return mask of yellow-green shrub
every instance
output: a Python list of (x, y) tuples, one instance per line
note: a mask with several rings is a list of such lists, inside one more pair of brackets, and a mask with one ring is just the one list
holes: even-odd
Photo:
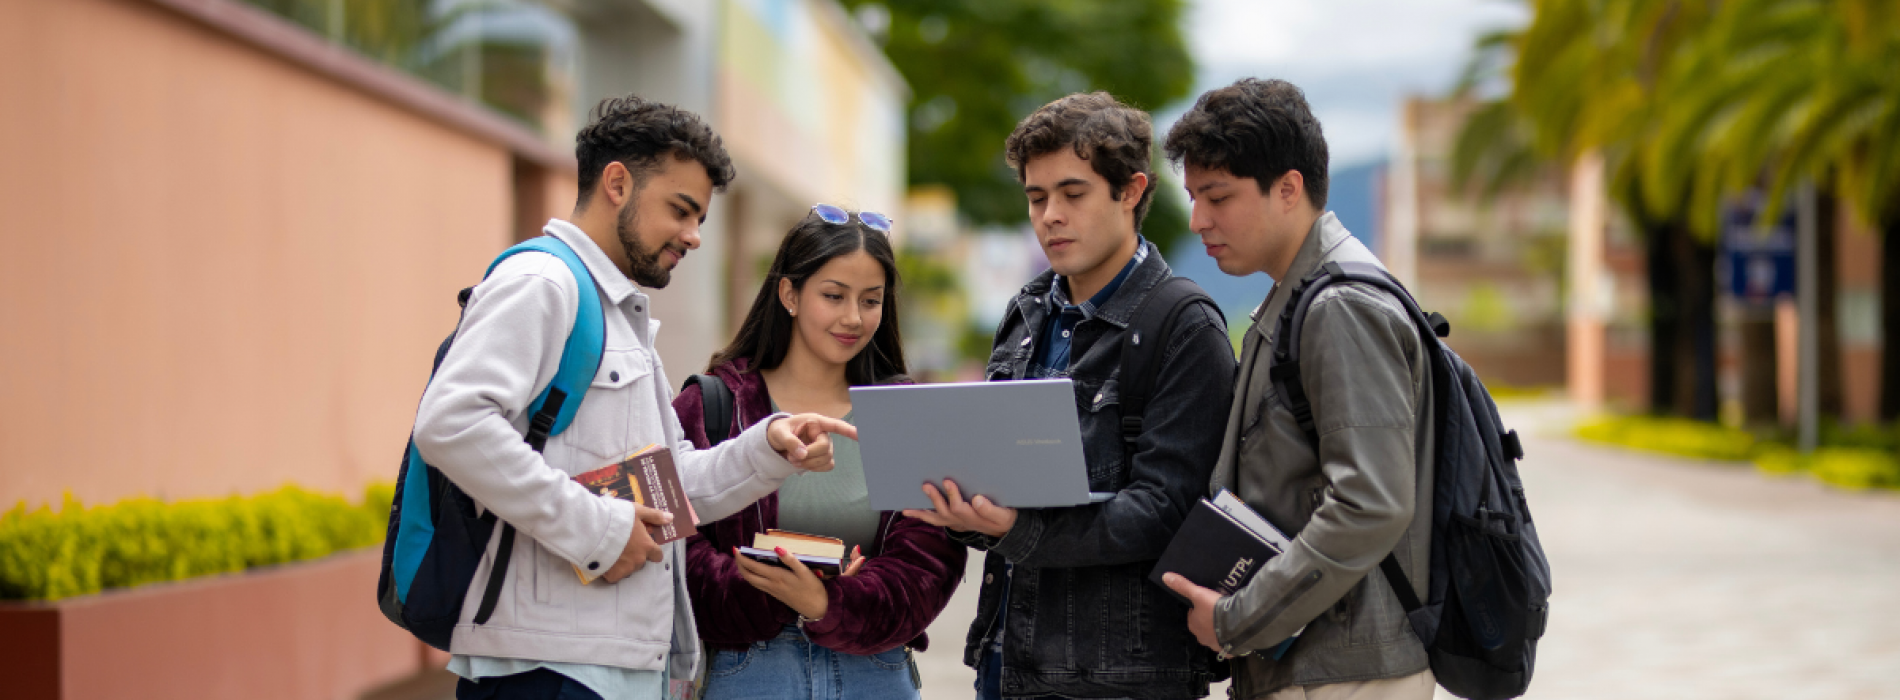
[(367, 488), (364, 502), (352, 504), (341, 497), (314, 493), (292, 486), (256, 496), (169, 502), (139, 497), (108, 506), (86, 507), (69, 495), (58, 510), (45, 506), (30, 511), (23, 501), (0, 517), (0, 599), (48, 600), (92, 593), (105, 589), (184, 579), (325, 556), (335, 552), (379, 543), (384, 536), (393, 484), (377, 484)]
[(1765, 471), (1776, 473), (1806, 471), (1826, 483), (1849, 489), (1900, 488), (1900, 461), (1890, 451), (1864, 448), (1821, 448), (1806, 457), (1791, 449), (1777, 449), (1766, 451), (1756, 459), (1757, 466)]
[(1585, 423), (1577, 428), (1576, 434), (1583, 439), (1653, 452), (1704, 459), (1735, 461), (1746, 461), (1754, 456), (1758, 443), (1754, 435), (1744, 431), (1715, 424), (1679, 418), (1644, 416), (1606, 416)]

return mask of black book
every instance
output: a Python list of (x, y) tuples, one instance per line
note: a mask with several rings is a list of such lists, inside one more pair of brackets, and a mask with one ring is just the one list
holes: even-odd
[[(840, 576), (844, 563), (840, 558), (818, 556), (803, 554), (792, 555), (820, 577), (835, 577)], [(739, 554), (750, 559), (782, 568), (788, 568), (775, 552), (751, 547), (739, 547)]]
[[(1228, 595), (1244, 586), (1267, 560), (1283, 552), (1285, 537), (1235, 499), (1235, 503), (1257, 522), (1251, 524), (1216, 503), (1203, 498), (1191, 510), (1150, 575), (1153, 584), (1166, 587), (1161, 578), (1168, 572), (1178, 573), (1197, 585)], [(1233, 498), (1224, 490), (1217, 499)], [(1267, 534), (1256, 531), (1259, 526), (1265, 526)]]
[[(1244, 587), (1269, 559), (1282, 553), (1290, 544), (1288, 538), (1231, 493), (1224, 490), (1213, 500), (1200, 499), (1188, 515), (1150, 574), (1151, 582), (1173, 593), (1161, 579), (1168, 572), (1180, 574), (1191, 582), (1227, 596)], [(1292, 641), (1291, 637), (1269, 653), (1274, 658), (1280, 658)]]

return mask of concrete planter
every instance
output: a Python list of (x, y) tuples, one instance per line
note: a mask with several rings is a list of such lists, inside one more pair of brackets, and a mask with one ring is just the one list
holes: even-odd
[(175, 698), (248, 700), (259, 698), (330, 700), (353, 698), (432, 669), (440, 669), (446, 660), (382, 618), (372, 601), (381, 551), (372, 547), (311, 561), (228, 575), (115, 591), (45, 603), (0, 603), (0, 680), (6, 697), (17, 700), (102, 700), (120, 698)]

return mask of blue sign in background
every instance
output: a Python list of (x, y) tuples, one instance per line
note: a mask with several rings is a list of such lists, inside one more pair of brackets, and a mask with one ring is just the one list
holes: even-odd
[(1758, 226), (1756, 220), (1765, 202), (1758, 192), (1751, 194), (1726, 207), (1720, 239), (1721, 272), (1726, 278), (1726, 286), (1732, 296), (1741, 301), (1759, 304), (1772, 303), (1777, 296), (1796, 294), (1796, 226), (1793, 206), (1784, 206), (1778, 220), (1767, 226)]

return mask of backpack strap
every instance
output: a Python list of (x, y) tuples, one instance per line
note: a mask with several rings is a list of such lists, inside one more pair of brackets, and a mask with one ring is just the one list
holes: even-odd
[[(575, 278), (579, 294), (576, 320), (566, 342), (554, 377), (530, 405), (531, 419), (524, 439), (535, 452), (541, 452), (550, 437), (561, 433), (569, 426), (598, 370), (604, 353), (605, 323), (596, 280), (572, 248), (554, 236), (542, 235), (508, 248), (493, 261), (484, 275), (484, 280), (503, 261), (521, 252), (536, 251), (553, 255), (564, 263)], [(482, 625), (491, 617), (506, 579), (516, 533), (512, 525), (503, 522), (494, 563), (473, 622)], [(483, 518), (494, 521), (495, 515), (488, 511)]]
[[(1367, 262), (1336, 262), (1324, 264), (1296, 285), (1290, 292), (1292, 299), (1279, 316), (1273, 351), (1274, 364), (1270, 374), (1276, 393), (1283, 398), (1311, 443), (1317, 447), (1318, 441), (1310, 400), (1306, 395), (1300, 373), (1300, 337), (1306, 315), (1319, 292), (1331, 285), (1346, 282), (1360, 282), (1381, 289), (1398, 299), (1412, 319), (1420, 334), (1422, 350), (1428, 351), (1451, 332), (1448, 321), (1439, 313), (1423, 313), (1407, 289), (1385, 270)], [(1390, 553), (1379, 563), (1381, 571), (1408, 614), (1420, 608), (1422, 604), (1394, 554)], [(1431, 359), (1435, 378), (1440, 360), (1434, 355)], [(1435, 402), (1443, 400), (1443, 391), (1434, 387)]]
[(1127, 330), (1122, 337), (1119, 405), (1121, 417), (1121, 434), (1126, 447), (1132, 452), (1142, 429), (1145, 407), (1152, 395), (1161, 358), (1173, 333), (1176, 320), (1183, 310), (1197, 302), (1213, 303), (1211, 299), (1192, 279), (1176, 276), (1164, 280), (1154, 287), (1133, 313)]
[(695, 374), (689, 376), (682, 385), (682, 393), (686, 388), (696, 385), (700, 387), (702, 400), (702, 420), (709, 445), (718, 445), (730, 437), (733, 414), (734, 395), (721, 378), (712, 374)]
[(1386, 271), (1369, 262), (1327, 262), (1293, 287), (1290, 301), (1280, 314), (1272, 350), (1274, 362), (1270, 377), (1277, 394), (1283, 398), (1304, 432), (1316, 446), (1318, 441), (1310, 403), (1300, 378), (1300, 340), (1306, 315), (1319, 292), (1334, 284), (1348, 282), (1368, 284), (1387, 292), (1397, 299), (1412, 318), (1420, 334), (1423, 348), (1435, 347), (1439, 339), (1450, 334), (1449, 322), (1440, 314), (1423, 312), (1405, 287)]
[(600, 365), (605, 340), (604, 317), (596, 283), (590, 272), (571, 247), (556, 237), (544, 235), (521, 242), (503, 252), (491, 263), (484, 278), (505, 260), (519, 253), (533, 251), (547, 253), (561, 260), (573, 275), (580, 291), (576, 320), (564, 346), (559, 366), (550, 382), (529, 406), (531, 418), (526, 439), (536, 451), (540, 451), (549, 437), (560, 434), (571, 422)]

